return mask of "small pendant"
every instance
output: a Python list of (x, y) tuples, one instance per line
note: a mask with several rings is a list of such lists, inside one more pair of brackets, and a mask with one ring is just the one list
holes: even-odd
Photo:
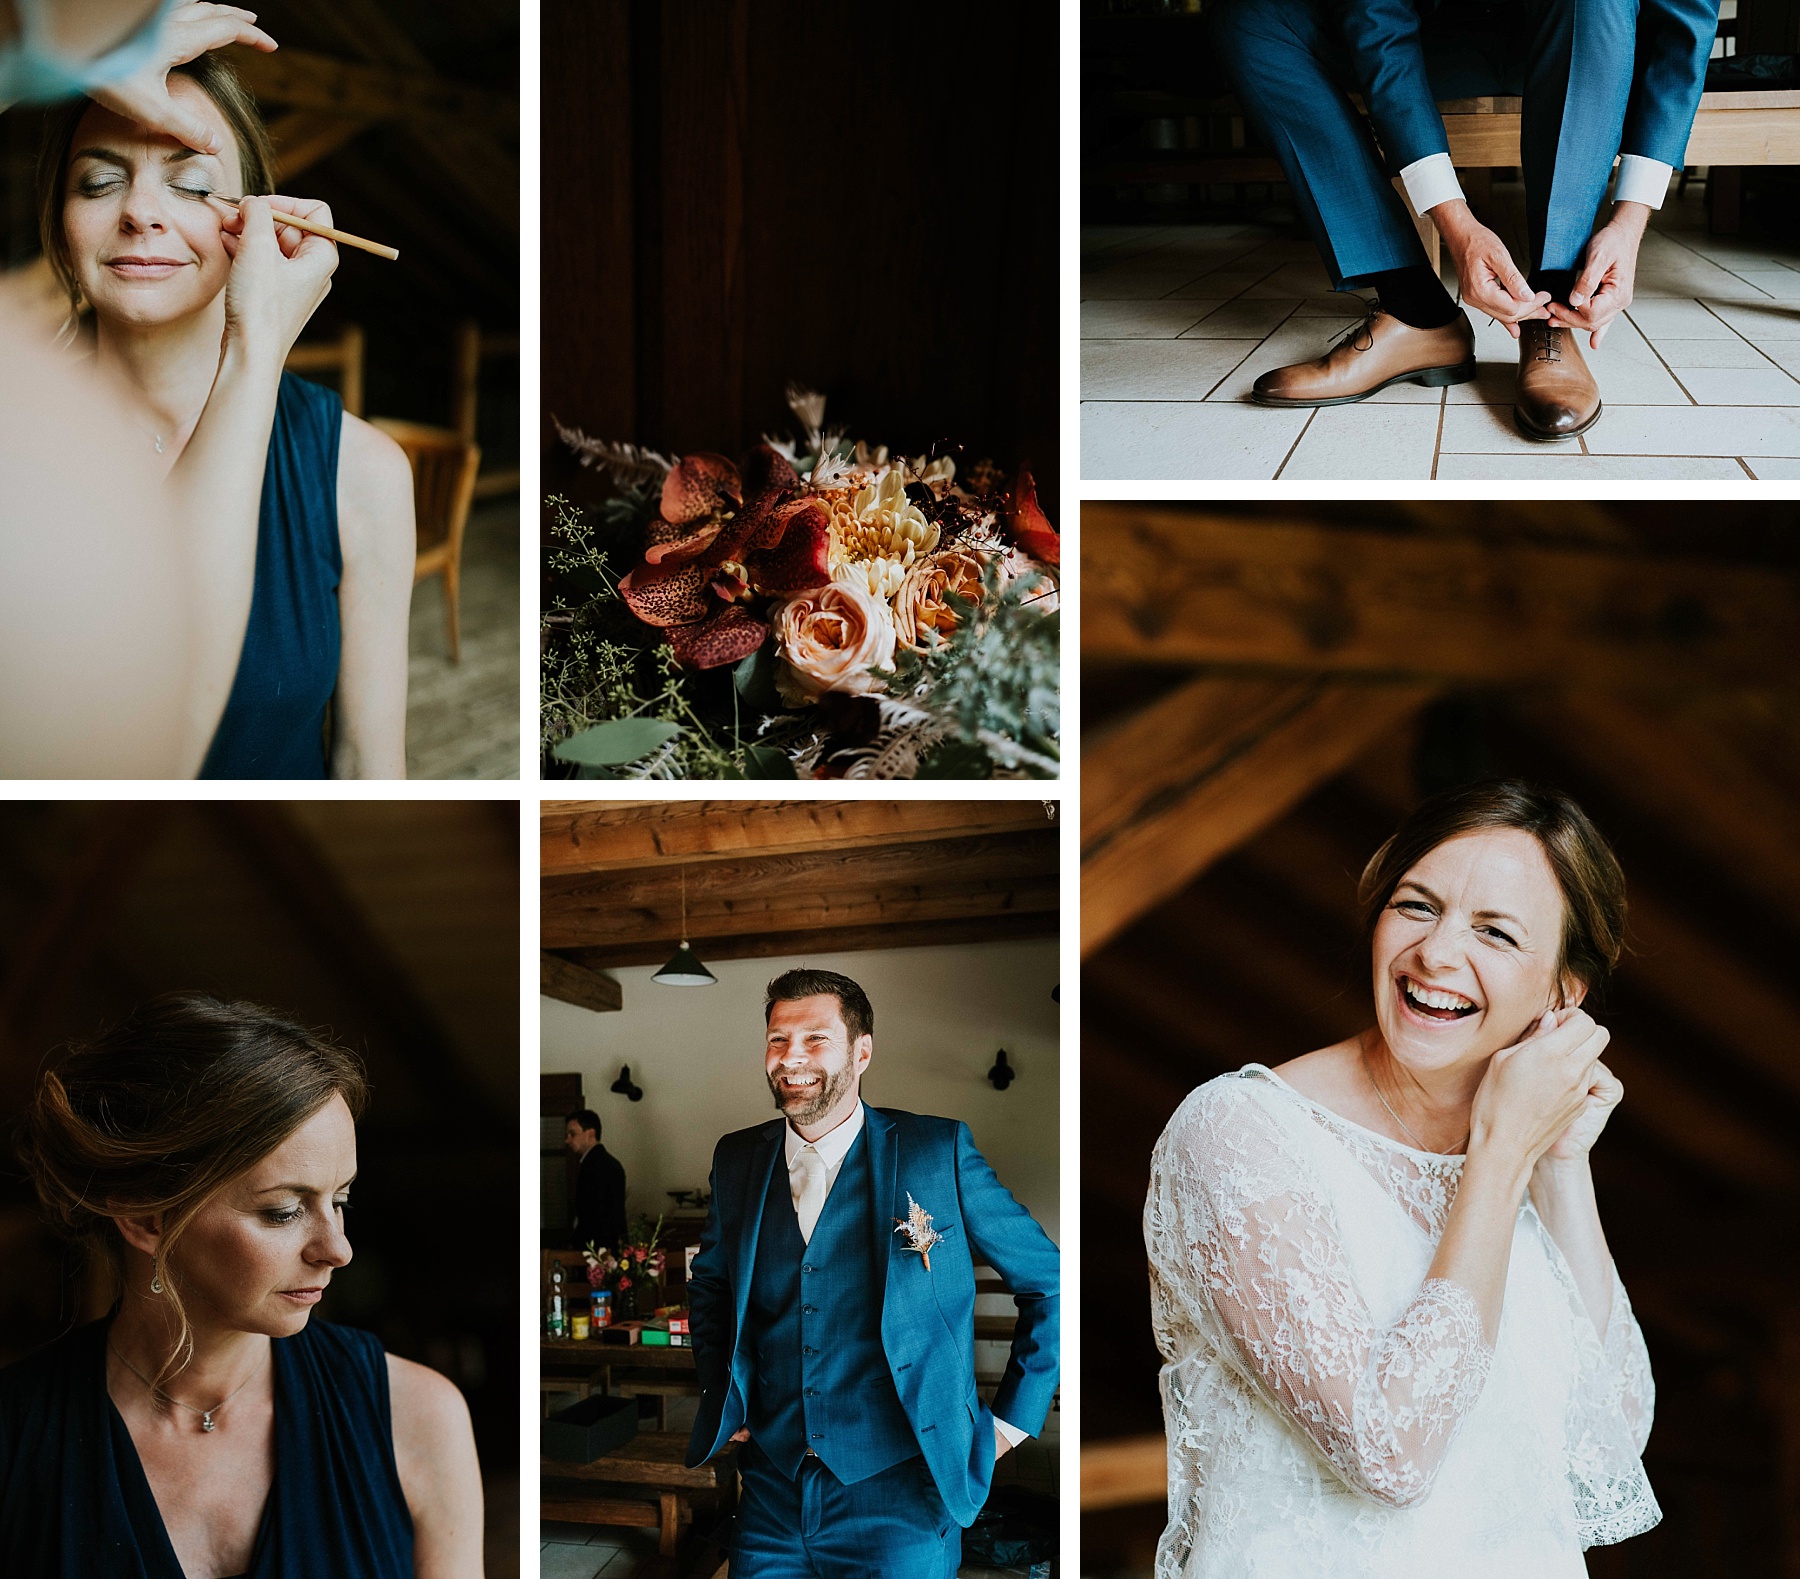
[(202, 1420), (202, 1431), (209, 1433), (213, 1432), (216, 1428), (210, 1412), (204, 1412)]
[[(164, 452), (162, 435), (158, 434), (154, 436), (154, 444), (156, 452), (160, 454)], [(212, 1429), (209, 1425), (206, 1429)]]

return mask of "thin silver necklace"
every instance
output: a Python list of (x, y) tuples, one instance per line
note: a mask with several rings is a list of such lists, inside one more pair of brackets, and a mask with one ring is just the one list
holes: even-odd
[(1417, 1150), (1437, 1155), (1451, 1155), (1464, 1149), (1468, 1136), (1452, 1147), (1442, 1151), (1426, 1146), (1397, 1113), (1384, 1096), (1364, 1053), (1361, 1061), (1378, 1100), (1397, 1126), (1404, 1132)]
[[(217, 1429), (213, 1416), (220, 1412), (260, 1374), (263, 1362), (259, 1363), (245, 1381), (224, 1400), (208, 1409), (201, 1409), (174, 1398), (161, 1389), (133, 1365), (109, 1340), (108, 1349), (135, 1376), (143, 1382), (154, 1398), (166, 1404), (173, 1404), (201, 1416), (201, 1430), (209, 1434)], [(265, 1351), (264, 1362), (268, 1358)]]
[[(159, 455), (165, 452), (165, 443), (163, 434), (153, 429), (128, 412), (131, 421), (152, 438), (155, 450)], [(196, 420), (200, 412), (197, 411), (192, 418), (186, 419), (173, 430), (176, 433)], [(204, 405), (200, 410), (205, 410)]]

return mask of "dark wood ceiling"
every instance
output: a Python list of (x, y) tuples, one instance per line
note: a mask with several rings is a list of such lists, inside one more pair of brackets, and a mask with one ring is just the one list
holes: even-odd
[(1056, 935), (1059, 873), (1056, 802), (993, 800), (975, 802), (793, 801), (545, 802), (541, 819), (541, 928), (546, 993), (594, 1008), (617, 1007), (616, 986), (598, 974), (613, 967), (664, 963), (685, 936), (702, 959), (752, 957)]
[[(1084, 1434), (1117, 1441), (1161, 1430), (1138, 1221), (1155, 1137), (1192, 1086), (1252, 1060), (1273, 1064), (1362, 1029), (1370, 1017), (1366, 960), (1355, 936), (1353, 890), (1362, 865), (1420, 795), (1491, 773), (1522, 775), (1572, 792), (1615, 845), (1631, 886), (1630, 952), (1598, 1008), (1628, 1094), (1594, 1159), (1607, 1233), (1651, 1346), (1660, 1402), (1647, 1462), (1669, 1517), (1653, 1535), (1588, 1556), (1594, 1574), (1800, 1573), (1800, 980), (1800, 623), (1794, 505), (1740, 509), (1528, 504), (1471, 506), (1107, 507), (1083, 511), (1084, 695), (1083, 786), (1083, 1243), (1118, 1244), (1126, 1259), (1084, 1257)], [(1161, 1523), (1160, 1508), (1138, 1502), (1090, 1517), (1086, 1559), (1098, 1571), (1140, 1562)]]

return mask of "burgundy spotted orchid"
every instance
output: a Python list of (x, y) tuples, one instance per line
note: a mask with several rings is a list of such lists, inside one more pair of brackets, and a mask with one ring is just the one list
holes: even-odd
[(648, 528), (642, 561), (620, 580), (619, 590), (638, 619), (663, 630), (680, 665), (694, 670), (734, 664), (758, 650), (770, 635), (770, 626), (743, 605), (751, 595), (796, 593), (829, 583), (829, 514), (818, 500), (801, 496), (801, 480), (788, 462), (768, 445), (758, 445), (737, 465), (717, 454), (701, 453), (685, 457), (668, 472), (662, 489), (660, 515)]

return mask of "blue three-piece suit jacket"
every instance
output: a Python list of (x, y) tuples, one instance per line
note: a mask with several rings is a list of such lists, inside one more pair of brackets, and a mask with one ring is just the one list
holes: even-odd
[[(724, 1137), (715, 1148), (708, 1221), (689, 1281), (694, 1348), (702, 1393), (688, 1463), (704, 1462), (745, 1424), (774, 1460), (811, 1449), (847, 1484), (921, 1453), (950, 1515), (966, 1528), (986, 1501), (994, 1460), (994, 1414), (1033, 1436), (1041, 1430), (1057, 1387), (1059, 1339), (1059, 1255), (1056, 1247), (993, 1173), (960, 1121), (865, 1106), (865, 1127), (849, 1151), (809, 1245), (801, 1245), (794, 1222), (780, 1118)], [(1012, 1351), (991, 1411), (977, 1400), (974, 1361), (975, 1267), (992, 1266), (1018, 1303)], [(930, 1268), (894, 1229), (907, 1217), (909, 1193), (944, 1238), (930, 1249)]]

